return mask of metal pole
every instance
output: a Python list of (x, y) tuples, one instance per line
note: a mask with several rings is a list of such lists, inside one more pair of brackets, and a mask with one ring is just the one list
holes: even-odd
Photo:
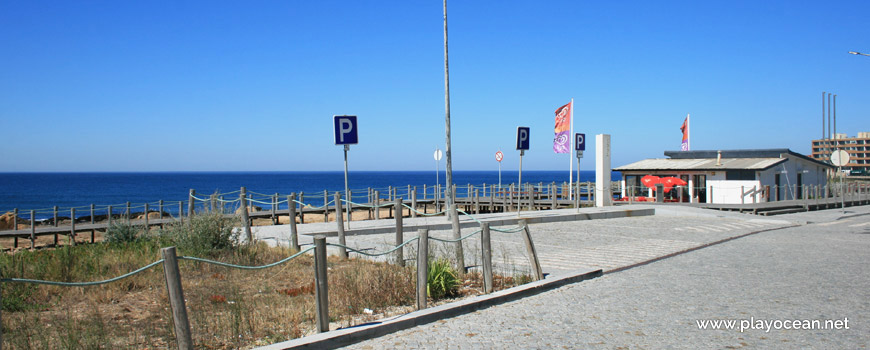
[[(519, 165), (519, 180), (518, 178), (519, 186), (519, 196), (518, 203), (521, 203), (523, 185), (522, 187), (522, 162), (524, 154), (524, 150), (520, 150)], [(517, 211), (518, 217), (520, 216), (522, 204), (518, 204), (517, 207)]]
[(350, 229), (351, 213), (351, 206), (350, 202), (351, 200), (348, 183), (348, 162), (347, 153), (349, 149), (349, 145), (345, 144), (344, 147), (344, 175), (345, 195), (347, 199), (348, 203), (346, 208), (347, 218), (347, 228)]
[(501, 189), (502, 184), (501, 167), (501, 163), (499, 160), (498, 164), (498, 168), (499, 174), (498, 172), (499, 180), (498, 187), (500, 191)]
[(822, 138), (820, 139), (824, 140), (826, 135), (825, 113), (825, 96), (826, 92), (823, 91), (822, 96), (822, 124), (823, 128), (822, 129)]
[(828, 138), (829, 140), (833, 138), (833, 134), (831, 126), (831, 98), (832, 94), (828, 92)]
[(443, 0), (444, 26), (444, 61), (445, 83), (445, 120), (446, 142), (446, 147), (445, 151), (446, 155), (446, 197), (447, 207), (451, 208), (454, 201), (454, 195), (452, 187), (453, 183), (452, 172), (452, 158), (450, 120), (450, 105), (449, 82), (448, 37), (447, 12), (447, 0)]

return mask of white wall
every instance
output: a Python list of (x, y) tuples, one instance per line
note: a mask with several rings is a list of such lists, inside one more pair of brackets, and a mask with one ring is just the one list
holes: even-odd
[[(712, 197), (712, 203), (719, 204), (730, 204), (753, 203), (753, 197), (750, 195), (745, 196), (744, 202), (741, 202), (741, 196), (743, 192), (749, 191), (754, 188), (760, 188), (760, 181), (754, 180), (725, 180), (724, 172), (716, 172), (716, 175), (708, 177), (707, 183), (708, 191), (708, 197)], [(756, 202), (762, 202), (763, 200), (761, 193), (756, 195)], [(712, 196), (709, 195), (712, 191)]]
[(794, 199), (794, 187), (797, 183), (797, 174), (801, 174), (802, 185), (806, 187), (810, 197), (815, 195), (814, 190), (816, 185), (822, 188), (827, 184), (826, 168), (813, 162), (790, 155), (784, 155), (789, 159), (787, 162), (775, 166), (762, 172), (760, 178), (762, 186), (770, 186), (771, 190), (770, 199), (774, 201), (776, 197), (774, 188), (775, 184), (775, 174), (780, 174), (780, 185), (788, 186), (788, 189), (782, 188), (780, 200), (790, 200)]

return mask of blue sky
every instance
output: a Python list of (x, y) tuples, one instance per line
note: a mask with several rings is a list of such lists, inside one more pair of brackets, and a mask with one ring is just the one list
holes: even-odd
[[(209, 1), (5, 1), (0, 1), (0, 120), (3, 126), (0, 171), (250, 171), (339, 170), (343, 167), (341, 147), (333, 145), (332, 115), (359, 115), (360, 143), (350, 150), (350, 170), (433, 170), (433, 149), (445, 148), (442, 7), (441, 1), (265, 1), (243, 2)], [(524, 159), (524, 170), (568, 170), (568, 155), (552, 153), (554, 109), (575, 98), (575, 132), (612, 134), (613, 167), (679, 149), (681, 122), (692, 113), (692, 149), (785, 148), (808, 154), (811, 139), (821, 137), (821, 91), (837, 93), (838, 130), (854, 136), (858, 131), (870, 131), (870, 57), (850, 55), (848, 51), (870, 52), (867, 1), (541, 1), (453, 1), (448, 3), (453, 161), (455, 170), (497, 170), (494, 154), (499, 148), (506, 154), (502, 169), (516, 169), (519, 160), (514, 141), (517, 125), (531, 126), (531, 148)], [(594, 170), (594, 145), (589, 145), (581, 169)]]

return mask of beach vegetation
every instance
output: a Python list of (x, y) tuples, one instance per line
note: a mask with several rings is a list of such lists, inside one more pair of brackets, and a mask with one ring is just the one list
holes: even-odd
[[(175, 348), (174, 331), (162, 267), (157, 266), (112, 283), (82, 287), (2, 282), (2, 306), (3, 348)], [(314, 267), (312, 255), (304, 254), (288, 262), (268, 269), (244, 270), (185, 260), (178, 261), (195, 348), (247, 348), (288, 340), (315, 333)], [(273, 263), (297, 252), (285, 247), (273, 247), (261, 242), (245, 244), (239, 242), (237, 229), (232, 229), (236, 219), (204, 214), (164, 228), (146, 231), (144, 227), (119, 225), (112, 243), (80, 244), (52, 249), (22, 250), (0, 256), (0, 275), (4, 278), (21, 278), (69, 282), (99, 281), (126, 274), (161, 259), (161, 247), (177, 246), (179, 255), (202, 257), (234, 264), (252, 266)], [(353, 326), (413, 310), (416, 274), (414, 267), (404, 267), (365, 259), (328, 257), (329, 303), (332, 329)], [(480, 287), (456, 291), (460, 285), (479, 286), (480, 274), (466, 274), (459, 278), (446, 259), (434, 259), (429, 290), (433, 298), (481, 294)], [(503, 278), (496, 283), (501, 289), (513, 286)]]
[(452, 264), (449, 260), (441, 258), (441, 259), (430, 260), (427, 278), (427, 295), (431, 298), (436, 300), (448, 297), (454, 297), (457, 293), (460, 282), (456, 272), (452, 266)]

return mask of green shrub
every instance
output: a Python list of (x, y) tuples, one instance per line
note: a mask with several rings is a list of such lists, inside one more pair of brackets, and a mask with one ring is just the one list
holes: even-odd
[(109, 243), (123, 243), (134, 242), (140, 239), (138, 227), (125, 223), (113, 222), (107, 229), (105, 233), (104, 240)]
[(427, 292), (428, 296), (434, 299), (439, 299), (456, 295), (458, 290), (459, 282), (457, 275), (449, 261), (445, 259), (438, 259), (429, 262), (429, 266), (427, 278)]
[(239, 232), (234, 230), (234, 224), (239, 221), (216, 213), (208, 213), (210, 214), (195, 215), (183, 224), (174, 224), (161, 231), (160, 238), (163, 245), (175, 245), (182, 253), (190, 255), (211, 255), (216, 251), (229, 250), (239, 246)]

